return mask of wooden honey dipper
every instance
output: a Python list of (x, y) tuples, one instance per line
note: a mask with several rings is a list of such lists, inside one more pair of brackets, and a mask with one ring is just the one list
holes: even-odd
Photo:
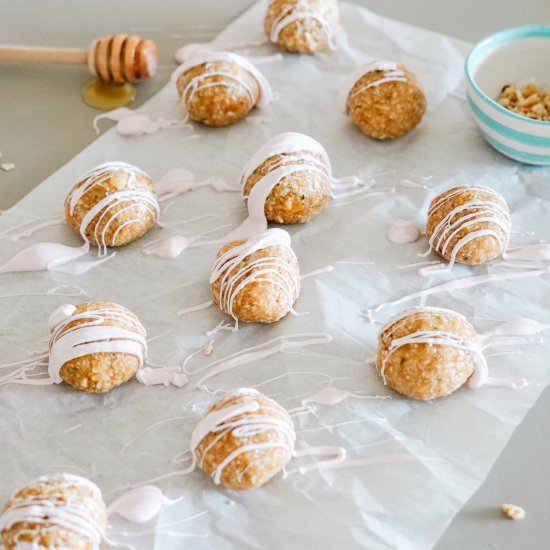
[(151, 40), (145, 40), (140, 37), (121, 34), (97, 39), (92, 42), (87, 50), (70, 48), (49, 48), (22, 46), (0, 45), (0, 61), (38, 62), (87, 64), (91, 72), (104, 82), (116, 84), (134, 83), (154, 76), (157, 69), (157, 49), (155, 43)]

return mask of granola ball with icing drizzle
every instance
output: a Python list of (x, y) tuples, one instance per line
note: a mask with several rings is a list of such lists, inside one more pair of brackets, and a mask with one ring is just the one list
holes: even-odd
[(381, 140), (398, 138), (415, 128), (420, 122), (426, 110), (426, 100), (420, 84), (414, 74), (402, 65), (386, 61), (381, 61), (364, 66), (350, 76), (342, 90), (340, 98), (341, 107), (350, 117), (363, 133), (373, 138)]
[(502, 196), (489, 188), (481, 186), (460, 186), (447, 190), (432, 200), (429, 208), (425, 234), (429, 240), (430, 248), (452, 264), (456, 262), (472, 265), (483, 264), (501, 256), (507, 248), (511, 229), (511, 222), (509, 210), (505, 200)]
[(75, 306), (69, 304), (61, 306), (53, 312), (49, 319), (50, 338), (49, 343), (49, 358), (48, 373), (55, 383), (66, 382), (75, 389), (93, 393), (103, 393), (107, 392), (132, 378), (141, 367), (147, 355), (146, 332), (139, 320), (132, 312), (122, 306), (107, 302), (88, 302)]
[(264, 28), (269, 40), (283, 49), (290, 52), (305, 53), (310, 54), (330, 48), (334, 48), (333, 43), (334, 31), (339, 19), (339, 8), (337, 0), (271, 0), (264, 19)]
[(42, 476), (35, 479), (19, 490), (6, 502), (0, 517), (0, 532), (2, 541), (6, 550), (30, 549), (99, 550), (101, 541), (104, 535), (107, 520), (106, 509), (100, 490), (94, 483), (82, 477), (69, 474), (56, 474)]
[(135, 166), (122, 162), (107, 162), (87, 172), (79, 180), (68, 192), (65, 199), (65, 218), (70, 227), (87, 242), (102, 249), (125, 245), (142, 236), (154, 226), (159, 214), (159, 207), (153, 182), (147, 174)]
[(446, 396), (458, 389), (469, 379), (478, 386), (480, 376), (472, 377), (476, 370), (485, 372), (486, 364), (475, 329), (470, 324), (462, 315), (448, 309), (429, 307), (415, 307), (404, 311), (389, 320), (381, 329), (378, 336), (378, 345), (376, 367), (385, 384), (398, 393), (417, 400), (425, 400)]
[(245, 58), (229, 52), (207, 52), (203, 51), (185, 61), (174, 73), (173, 77), (184, 111), (193, 120), (212, 127), (228, 126), (242, 119), (255, 107), (265, 108), (272, 98), (272, 93), (268, 82), (259, 70)]
[(292, 457), (296, 437), (293, 423), (287, 411), (275, 401), (253, 389), (242, 388), (232, 392), (213, 403), (202, 415), (193, 433), (191, 441), (191, 449), (197, 464), (215, 483), (231, 489), (244, 490), (262, 486), (283, 469)]
[(236, 321), (269, 323), (278, 321), (291, 311), (300, 291), (300, 276), (298, 263), (295, 255), (290, 246), (290, 237), (287, 232), (281, 229), (269, 229), (264, 232), (244, 240), (230, 242), (222, 247), (212, 268), (210, 280), (214, 302), (224, 312), (232, 316)]
[(331, 198), (331, 174), (330, 161), (324, 148), (315, 140), (305, 135), (293, 132), (287, 132), (273, 137), (256, 152), (245, 167), (241, 179), (243, 197), (246, 203), (253, 188), (264, 202), (264, 212), (268, 221), (285, 224), (304, 223), (326, 208)]

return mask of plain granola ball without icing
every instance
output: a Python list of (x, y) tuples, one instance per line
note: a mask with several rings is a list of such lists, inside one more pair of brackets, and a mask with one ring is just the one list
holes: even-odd
[(440, 308), (426, 307), (415, 307), (402, 312), (388, 321), (379, 331), (376, 367), (385, 384), (398, 393), (417, 400), (425, 400), (447, 396), (462, 386), (474, 372), (477, 364), (484, 361), (478, 343), (477, 333), (463, 316), (453, 311)]
[(65, 382), (76, 389), (92, 393), (105, 393), (131, 379), (142, 365), (147, 354), (146, 331), (137, 317), (125, 307), (110, 302), (89, 302), (74, 306), (67, 304), (54, 311), (49, 319), (50, 337), (49, 373), (55, 383)]
[(0, 531), (1, 539), (6, 550), (32, 549), (71, 550), (98, 550), (105, 531), (107, 519), (106, 508), (99, 489), (93, 482), (79, 476), (68, 474), (55, 474), (40, 477), (30, 482), (24, 487), (16, 492), (5, 504), (0, 517)]
[(479, 186), (460, 186), (445, 191), (433, 199), (429, 208), (425, 234), (429, 240), (431, 248), (446, 260), (471, 265), (483, 264), (501, 256), (507, 248), (511, 229), (510, 213), (504, 198), (490, 188)]
[(253, 389), (242, 388), (232, 392), (213, 403), (200, 418), (192, 437), (192, 450), (198, 465), (215, 483), (231, 489), (244, 490), (262, 486), (283, 469), (292, 457), (296, 437), (293, 423), (287, 411), (276, 402)]
[(339, 19), (339, 8), (337, 0), (271, 0), (264, 19), (264, 29), (270, 41), (276, 44), (286, 51), (311, 54), (320, 51), (326, 50), (331, 44), (334, 32)]
[(401, 65), (384, 61), (369, 64), (363, 67), (351, 76), (350, 81), (344, 88), (342, 95), (345, 111), (364, 134), (377, 140), (395, 139), (409, 132), (419, 124), (426, 110), (426, 102), (424, 94), (414, 74)]

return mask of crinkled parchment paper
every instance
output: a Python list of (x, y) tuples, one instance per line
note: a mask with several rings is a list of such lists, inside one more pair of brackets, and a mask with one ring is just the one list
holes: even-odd
[[(395, 218), (423, 220), (426, 205), (432, 193), (458, 183), (490, 185), (508, 198), (516, 231), (534, 230), (539, 238), (550, 237), (547, 172), (515, 164), (489, 149), (476, 130), (459, 90), (466, 44), (377, 16), (357, 6), (343, 3), (340, 49), (313, 57), (285, 55), (284, 61), (260, 66), (280, 98), (266, 110), (252, 113), (270, 120), (264, 123), (242, 122), (226, 129), (171, 129), (140, 138), (123, 138), (110, 130), (0, 218), (0, 230), (40, 216), (61, 215), (64, 193), (83, 171), (104, 161), (123, 160), (137, 165), (158, 179), (171, 168), (189, 168), (200, 180), (215, 175), (237, 186), (241, 168), (263, 141), (280, 131), (301, 131), (319, 140), (330, 153), (336, 175), (374, 176), (380, 187), (395, 186), (397, 193), (374, 196), (343, 206), (332, 206), (307, 225), (288, 227), (303, 272), (331, 264), (334, 271), (306, 279), (296, 308), (309, 316), (289, 317), (271, 326), (243, 325), (237, 333), (217, 333), (212, 356), (196, 355), (189, 367), (198, 368), (241, 349), (287, 334), (328, 331), (334, 339), (330, 343), (278, 354), (234, 369), (209, 381), (212, 389), (264, 384), (259, 388), (289, 408), (299, 406), (300, 396), (320, 390), (332, 376), (335, 387), (391, 396), (392, 400), (350, 398), (335, 406), (318, 406), (316, 413), (297, 416), (298, 446), (342, 445), (351, 459), (410, 455), (409, 462), (389, 462), (279, 477), (263, 488), (240, 494), (215, 487), (201, 472), (159, 483), (169, 496), (185, 496), (181, 503), (164, 509), (151, 526), (137, 528), (119, 523), (112, 529), (113, 538), (123, 540), (122, 531), (135, 532), (161, 525), (156, 535), (125, 538), (144, 549), (314, 548), (428, 548), (433, 546), (453, 516), (480, 485), (510, 436), (550, 378), (543, 359), (549, 346), (528, 346), (522, 352), (488, 359), (492, 376), (526, 377), (531, 384), (523, 390), (463, 388), (447, 398), (431, 402), (412, 402), (390, 392), (365, 360), (374, 354), (378, 326), (364, 321), (362, 310), (422, 288), (429, 281), (400, 266), (414, 262), (427, 245), (424, 239), (409, 245), (391, 245), (384, 235)], [(59, 470), (88, 474), (106, 494), (126, 484), (143, 481), (181, 467), (172, 459), (187, 448), (196, 417), (212, 397), (192, 388), (145, 387), (134, 380), (105, 396), (84, 395), (64, 385), (39, 387), (11, 385), (0, 387), (0, 500), (37, 474)], [(164, 221), (185, 220), (205, 213), (217, 216), (171, 229), (157, 229), (118, 252), (116, 258), (80, 277), (48, 272), (0, 275), (0, 296), (41, 292), (62, 284), (79, 286), (86, 295), (71, 298), (39, 295), (0, 297), (2, 362), (27, 358), (27, 351), (45, 348), (47, 315), (59, 304), (94, 299), (116, 301), (134, 310), (155, 340), (150, 344), (150, 359), (157, 364), (177, 365), (211, 339), (205, 333), (225, 317), (215, 308), (177, 317), (177, 310), (209, 300), (208, 272), (217, 250), (212, 246), (187, 250), (176, 260), (163, 260), (142, 254), (144, 243), (182, 230), (190, 234), (226, 224), (236, 225), (245, 217), (239, 194), (202, 189), (176, 198)], [(340, 82), (361, 63), (378, 59), (398, 60), (416, 73), (427, 93), (429, 111), (418, 129), (396, 142), (381, 143), (365, 138), (335, 106)], [(500, 321), (525, 316), (544, 322), (550, 303), (548, 276), (528, 280), (510, 281), (429, 297), (427, 304), (452, 308), (466, 315), (480, 331)], [(76, 245), (78, 241), (66, 226), (58, 226), (19, 242), (0, 240), (0, 264), (29, 243), (50, 240)], [(259, 3), (222, 33), (231, 40), (261, 37), (264, 5)], [(154, 117), (182, 118), (174, 87), (170, 84), (141, 110)], [(460, 267), (432, 282), (484, 273), (488, 269)], [(398, 186), (400, 178), (427, 184), (434, 192)], [(377, 315), (382, 321), (400, 308), (386, 308)], [(250, 52), (264, 55), (273, 51), (268, 47)]]

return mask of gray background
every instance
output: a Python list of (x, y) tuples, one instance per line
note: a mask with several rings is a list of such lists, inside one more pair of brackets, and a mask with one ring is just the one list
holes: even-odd
[[(165, 84), (174, 67), (172, 53), (184, 42), (210, 40), (228, 23), (254, 2), (250, 0), (162, 0), (155, 2), (144, 0), (125, 1), (121, 0), (0, 0), (0, 42), (11, 44), (84, 47), (95, 37), (123, 32), (130, 32), (155, 39), (160, 51), (160, 69), (154, 80), (140, 84), (135, 108), (145, 102)], [(29, 191), (95, 139), (91, 123), (96, 111), (86, 106), (80, 98), (80, 90), (91, 79), (84, 68), (57, 66), (28, 66), (0, 63), (0, 162), (13, 162), (17, 167), (11, 172), (0, 172), (0, 210), (9, 208)], [(547, 472), (549, 442), (547, 422), (550, 417), (550, 390), (547, 390), (515, 433), (485, 482), (454, 520), (437, 546), (437, 550), (544, 548), (550, 547), (550, 527), (548, 523), (548, 497), (550, 493), (550, 477)], [(354, 0), (375, 12), (403, 21), (472, 42), (500, 29), (520, 24), (539, 23), (550, 24), (550, 2), (546, 0), (463, 0), (453, 3), (443, 0)], [(514, 502), (526, 508), (527, 517), (522, 523), (503, 520), (499, 510), (503, 502)], [(419, 494), (419, 505), (430, 505), (425, 503)]]

